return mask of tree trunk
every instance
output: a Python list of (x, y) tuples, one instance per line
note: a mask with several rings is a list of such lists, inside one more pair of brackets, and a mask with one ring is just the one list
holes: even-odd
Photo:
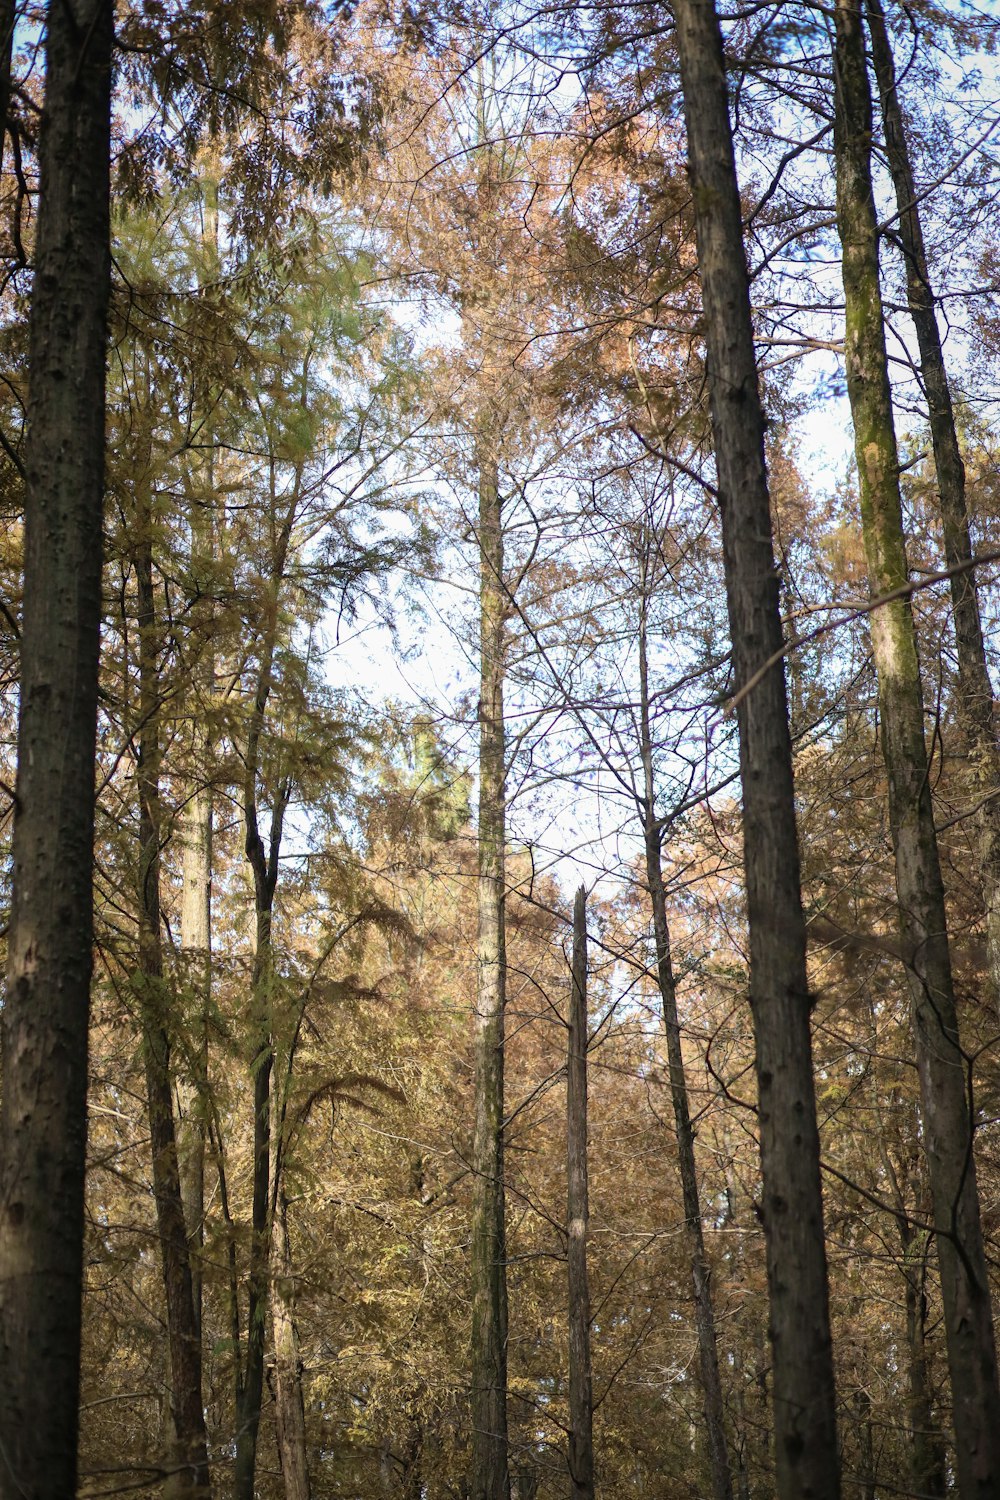
[(593, 1416), (589, 1286), (587, 1260), (588, 1192), (587, 1060), (588, 1045), (586, 891), (581, 887), (576, 893), (573, 918), (573, 938), (568, 1037), (567, 1083), (568, 1189), (569, 1379), (570, 1432), (569, 1437), (570, 1500), (593, 1500), (595, 1492), (593, 1438)]
[(142, 1022), (153, 1181), (165, 1298), (170, 1367), (170, 1400), (174, 1449), (164, 1493), (168, 1496), (209, 1494), (207, 1439), (203, 1409), (200, 1329), (195, 1313), (187, 1233), (181, 1193), (172, 1103), (170, 1043), (167, 1023), (160, 918), (160, 861), (161, 835), (158, 639), (152, 561), (152, 518), (147, 474), (137, 481), (141, 496), (135, 521), (139, 539), (135, 555), (138, 608), (137, 615), (140, 688), (137, 781), (139, 800), (139, 915), (138, 966), (134, 981)]
[[(215, 684), (214, 615), (215, 516), (215, 466), (210, 434), (203, 462), (195, 468), (203, 473), (203, 492), (191, 483), (187, 497), (190, 517), (190, 569), (194, 600), (192, 615), (195, 661), (192, 683), (194, 700), (189, 791), (179, 820), (182, 861), (180, 940), (184, 976), (190, 995), (190, 1019), (187, 1031), (187, 1069), (177, 1079), (179, 1164), (191, 1256), (196, 1315), (200, 1331), (202, 1314), (202, 1279), (201, 1256), (204, 1239), (204, 1187), (208, 1074), (208, 1028), (212, 994), (212, 889), (213, 835), (212, 734), (209, 715)], [(202, 246), (205, 265), (203, 281), (216, 282), (220, 272), (217, 180), (207, 172), (201, 176), (203, 211)]]
[(944, 1449), (941, 1435), (934, 1418), (926, 1349), (926, 1297), (924, 1289), (924, 1255), (919, 1236), (907, 1219), (900, 1217), (899, 1228), (903, 1247), (908, 1361), (907, 1405), (911, 1442), (911, 1475), (914, 1492), (931, 1500), (944, 1500), (947, 1490)]
[[(840, 1490), (817, 1124), (812, 1068), (805, 928), (802, 912), (789, 728), (783, 666), (774, 664), (738, 702), (744, 850), (750, 953), (749, 987), (754, 1019), (773, 1371), (776, 1489), (780, 1500), (835, 1500)], [(723, 551), (736, 689), (740, 691), (783, 645), (764, 453), (763, 416), (758, 389), (739, 198), (729, 119), (721, 38), (714, 7), (705, 0), (674, 0), (706, 331), (709, 388), (722, 520)]]
[(195, 1317), (200, 1332), (202, 1317), (202, 1279), (201, 1256), (204, 1242), (206, 1125), (205, 1113), (208, 1084), (208, 1019), (211, 1003), (212, 977), (211, 929), (213, 832), (213, 796), (207, 780), (211, 743), (204, 724), (195, 724), (193, 749), (195, 788), (190, 794), (181, 821), (182, 859), (182, 892), (180, 930), (182, 972), (189, 995), (190, 1028), (186, 1039), (184, 1075), (176, 1078), (179, 1171), (190, 1253)]
[(13, 37), (17, 19), (17, 0), (0, 0), (0, 171), (2, 169), (5, 156), (6, 140), (9, 130), (9, 121), (12, 80)]
[[(887, 775), (897, 890), (916, 1045), (928, 1165), (940, 1267), (955, 1428), (958, 1486), (963, 1500), (995, 1495), (1000, 1487), (1000, 1393), (966, 1089), (966, 1062), (959, 1040), (942, 883), (931, 799), (917, 646), (910, 600), (904, 596), (872, 613), (869, 624), (878, 679), (882, 748)], [(847, 379), (855, 430), (863, 533), (871, 591), (876, 596), (902, 588), (908, 583), (895, 435), (879, 286), (878, 233), (871, 182), (871, 101), (859, 0), (836, 0), (836, 145), (838, 221), (843, 248)]]
[(979, 851), (987, 931), (987, 954), (994, 1002), (1000, 1009), (1000, 752), (974, 571), (969, 565), (972, 555), (963, 463), (958, 444), (951, 393), (945, 365), (904, 122), (898, 96), (893, 55), (880, 0), (867, 0), (866, 10), (881, 104), (887, 157), (894, 185), (899, 217), (899, 238), (905, 260), (908, 304), (916, 333), (939, 491), (946, 565), (954, 570), (950, 585), (960, 684), (957, 708), (970, 753), (977, 812)]
[(507, 1444), (507, 1306), (503, 1140), (505, 953), (505, 744), (503, 710), (504, 644), (503, 536), (497, 465), (494, 459), (479, 457), (481, 650), (479, 823), (478, 830), (478, 968), (475, 1037), (475, 1119), (473, 1147), (471, 1416), (472, 1420), (472, 1500), (510, 1500)]
[(24, 602), (8, 983), (4, 1006), (0, 1202), (0, 1496), (21, 1500), (71, 1496), (76, 1490), (89, 994), (92, 965), (92, 890), (95, 734), (100, 641), (106, 328), (109, 287), (109, 139), (113, 7), (109, 0), (63, 0), (48, 7), (35, 271), (30, 320), (30, 382), (25, 460), (26, 496)]
[(310, 1500), (310, 1490), (299, 1340), (295, 1316), (295, 1283), (288, 1223), (288, 1203), (281, 1192), (275, 1222), (273, 1252), (272, 1321), (274, 1348), (275, 1396), (278, 1448), (286, 1500)]
[(661, 999), (688, 1251), (691, 1259), (693, 1293), (705, 1427), (714, 1500), (732, 1500), (732, 1487), (709, 1266), (704, 1241), (694, 1146), (681, 1041), (662, 866), (662, 831), (657, 817), (649, 697), (647, 622), (647, 603), (649, 595), (648, 555), (645, 551), (642, 564), (644, 575), (639, 625), (640, 727), (644, 793), (641, 806), (644, 826), (645, 866), (653, 918), (658, 987)]
[(261, 660), (244, 761), (243, 807), (245, 826), (245, 851), (254, 879), (256, 933), (250, 1008), (251, 1059), (254, 1105), (252, 1206), (245, 1357), (237, 1403), (237, 1424), (234, 1500), (254, 1500), (257, 1444), (263, 1389), (270, 1253), (273, 1224), (273, 1194), (280, 1186), (278, 1169), (271, 1175), (271, 1083), (275, 1058), (272, 1009), (275, 978), (272, 934), (273, 910), (285, 816), (291, 789), (287, 779), (279, 783), (273, 795), (268, 845), (266, 849), (259, 830), (258, 784), (261, 742), (272, 685), (277, 638), (278, 596), (294, 514), (292, 509), (282, 527), (273, 564)]

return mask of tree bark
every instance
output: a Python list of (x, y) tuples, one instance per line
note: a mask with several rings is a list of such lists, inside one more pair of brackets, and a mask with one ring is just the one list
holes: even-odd
[(0, 1195), (0, 1496), (27, 1500), (71, 1496), (76, 1489), (89, 993), (92, 964), (92, 890), (96, 709), (100, 642), (106, 329), (110, 271), (109, 226), (110, 87), (114, 16), (111, 0), (63, 0), (48, 7), (44, 103), (39, 151), (40, 193), (29, 338), (30, 384), (26, 446), (25, 592), (7, 992), (4, 1007)]
[[(875, 611), (869, 619), (878, 683), (882, 749), (886, 768), (901, 931), (904, 942), (942, 1290), (956, 1438), (956, 1471), (962, 1500), (996, 1494), (1000, 1486), (1000, 1391), (966, 1087), (966, 1060), (960, 1044), (924, 731), (922, 690), (911, 602), (907, 595)], [(863, 534), (872, 595), (901, 589), (908, 582), (895, 434), (879, 285), (878, 230), (871, 184), (871, 100), (859, 0), (835, 0), (835, 128), (838, 222), (843, 249), (847, 383), (855, 429)]]
[(166, 1010), (160, 918), (160, 854), (162, 831), (160, 788), (160, 694), (157, 627), (152, 558), (152, 518), (147, 473), (139, 479), (140, 502), (135, 519), (139, 539), (135, 554), (140, 694), (137, 779), (139, 802), (139, 903), (138, 964), (134, 982), (141, 1015), (154, 1192), (165, 1298), (170, 1367), (170, 1401), (174, 1449), (164, 1493), (168, 1496), (208, 1495), (210, 1488), (203, 1402), (200, 1327), (196, 1317), (188, 1243), (177, 1156), (171, 1082), (171, 1052)]
[(964, 465), (961, 457), (922, 228), (918, 199), (897, 87), (893, 53), (880, 0), (867, 0), (866, 9), (881, 106), (887, 158), (893, 180), (899, 217), (899, 238), (905, 261), (908, 305), (916, 334), (938, 483), (946, 565), (953, 571), (950, 586), (960, 685), (957, 708), (970, 753), (977, 813), (979, 852), (987, 932), (987, 954), (994, 1004), (1000, 1009), (1000, 752), (974, 569), (968, 566), (972, 556)]
[(587, 1056), (588, 1046), (586, 892), (582, 887), (576, 892), (573, 917), (573, 936), (568, 1038), (567, 1079), (568, 1212), (569, 1400), (570, 1421), (569, 1456), (571, 1500), (593, 1500), (595, 1488), (590, 1312), (587, 1257), (588, 1195)]
[(639, 623), (640, 727), (643, 788), (641, 807), (644, 829), (645, 867), (652, 911), (657, 967), (657, 981), (661, 1000), (688, 1252), (691, 1256), (692, 1282), (705, 1428), (714, 1500), (732, 1500), (732, 1486), (709, 1265), (705, 1249), (694, 1146), (680, 1033), (662, 864), (662, 829), (657, 816), (649, 694), (647, 612), (649, 593), (648, 554), (645, 550), (642, 565), (644, 575)]
[(475, 1031), (475, 1117), (473, 1146), (471, 1415), (472, 1421), (472, 1468), (470, 1500), (510, 1500), (507, 1442), (507, 1310), (505, 1216), (503, 1148), (505, 952), (505, 745), (503, 708), (505, 596), (503, 586), (503, 534), (496, 460), (479, 455), (481, 670), (480, 707), (480, 780), (478, 846), (478, 959)]
[[(738, 701), (744, 856), (750, 951), (750, 996), (754, 1019), (773, 1376), (776, 1489), (780, 1500), (835, 1500), (840, 1490), (817, 1125), (811, 1055), (805, 928), (802, 910), (789, 726), (783, 666), (778, 662)], [(674, 0), (706, 332), (710, 398), (722, 521), (724, 563), (736, 689), (741, 689), (783, 645), (764, 450), (764, 426), (756, 370), (740, 206), (729, 120), (721, 37), (714, 7), (705, 0)]]
[(274, 1233), (273, 1252), (272, 1324), (274, 1349), (275, 1400), (278, 1448), (286, 1500), (310, 1500), (310, 1488), (299, 1338), (295, 1315), (295, 1282), (288, 1223), (288, 1205), (284, 1194), (280, 1193)]

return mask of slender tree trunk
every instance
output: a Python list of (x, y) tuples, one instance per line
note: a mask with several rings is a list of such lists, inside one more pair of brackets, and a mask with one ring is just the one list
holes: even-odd
[[(917, 644), (910, 601), (907, 596), (875, 611), (869, 620), (879, 687), (882, 749), (886, 767), (901, 928), (904, 941), (942, 1289), (955, 1428), (958, 1487), (963, 1500), (994, 1495), (1000, 1490), (1000, 1391), (966, 1087), (966, 1061), (959, 1040), (942, 883), (931, 800)], [(863, 534), (872, 594), (880, 595), (906, 586), (908, 575), (903, 532), (898, 463), (879, 286), (878, 233), (871, 182), (871, 101), (859, 0), (836, 0), (836, 150), (838, 220), (843, 248), (847, 379), (855, 430)]]
[[(203, 507), (197, 496), (192, 498), (191, 567), (194, 586), (203, 593), (192, 613), (194, 630), (205, 640), (197, 640), (189, 792), (180, 817), (182, 876), (180, 939), (183, 974), (190, 999), (184, 1070), (178, 1070), (176, 1089), (178, 1105), (178, 1148), (182, 1189), (191, 1255), (196, 1314), (200, 1330), (202, 1311), (201, 1256), (204, 1238), (204, 1188), (208, 1075), (208, 1030), (212, 991), (212, 893), (213, 837), (212, 736), (208, 714), (214, 688), (215, 658), (211, 640), (213, 612), (208, 574), (213, 563), (214, 528), (208, 500)], [(213, 478), (211, 463), (206, 466), (209, 488)]]
[[(200, 1331), (202, 1314), (202, 1252), (204, 1237), (206, 1126), (208, 1079), (208, 1031), (212, 997), (213, 738), (209, 714), (215, 687), (214, 615), (215, 523), (215, 466), (210, 433), (204, 461), (194, 471), (204, 481), (201, 494), (193, 483), (188, 494), (190, 521), (190, 574), (196, 601), (192, 610), (195, 662), (192, 685), (194, 698), (190, 787), (180, 818), (182, 865), (180, 940), (184, 976), (192, 999), (187, 1038), (187, 1069), (177, 1079), (179, 1164), (191, 1255), (196, 1314)], [(203, 212), (202, 243), (204, 261), (203, 282), (214, 283), (220, 272), (217, 180), (207, 171), (201, 178)]]
[(644, 574), (639, 626), (640, 728), (644, 789), (641, 810), (644, 826), (645, 866), (653, 918), (658, 983), (666, 1043), (688, 1253), (691, 1258), (692, 1281), (705, 1428), (714, 1500), (732, 1500), (732, 1486), (709, 1265), (705, 1249), (695, 1156), (676, 997), (662, 866), (662, 831), (657, 816), (649, 696), (647, 622), (649, 587), (647, 550), (642, 563)]
[(903, 1249), (908, 1362), (907, 1406), (911, 1441), (911, 1475), (914, 1492), (931, 1500), (944, 1500), (947, 1491), (944, 1450), (941, 1434), (934, 1417), (928, 1368), (926, 1341), (926, 1297), (924, 1289), (924, 1254), (914, 1227), (905, 1218), (898, 1220)]
[(205, 1112), (208, 1086), (208, 1028), (212, 983), (211, 922), (212, 891), (213, 797), (207, 778), (211, 739), (205, 726), (196, 723), (193, 750), (197, 786), (190, 796), (181, 821), (182, 859), (182, 891), (180, 935), (182, 970), (190, 995), (190, 1028), (186, 1041), (184, 1071), (176, 1080), (178, 1111), (178, 1152), (181, 1187), (189, 1243), (195, 1313), (199, 1333), (202, 1320), (202, 1275), (201, 1258), (204, 1242), (206, 1126)]
[(588, 1195), (587, 1053), (588, 1048), (586, 891), (582, 886), (575, 894), (567, 1060), (568, 1211), (569, 1403), (570, 1416), (569, 1459), (571, 1500), (592, 1500), (595, 1494), (590, 1309), (587, 1259)]
[(503, 535), (497, 464), (492, 458), (479, 456), (481, 649), (479, 826), (478, 831), (478, 970), (475, 1039), (475, 1121), (473, 1146), (471, 1415), (473, 1426), (471, 1500), (510, 1500), (507, 1444), (507, 1302), (503, 1144), (505, 948), (505, 746), (503, 708), (505, 596), (503, 586)]
[(288, 1223), (288, 1204), (283, 1192), (279, 1196), (274, 1233), (273, 1252), (272, 1320), (274, 1351), (275, 1399), (278, 1448), (286, 1500), (310, 1500), (310, 1489), (299, 1339), (295, 1315), (295, 1282)]
[[(754, 1019), (773, 1371), (776, 1489), (780, 1500), (835, 1500), (840, 1491), (817, 1124), (811, 1054), (805, 927), (802, 911), (789, 727), (783, 667), (777, 663), (738, 702), (744, 855), (750, 950), (750, 995)], [(722, 519), (723, 549), (736, 689), (740, 691), (783, 645), (765, 463), (763, 416), (758, 389), (739, 198), (729, 121), (721, 37), (714, 7), (705, 0), (674, 0), (706, 331), (709, 387)]]
[(258, 784), (262, 735), (273, 682), (278, 616), (278, 598), (294, 516), (294, 505), (281, 529), (272, 568), (260, 668), (244, 759), (243, 807), (245, 826), (245, 851), (254, 879), (256, 931), (250, 1010), (251, 1058), (254, 1104), (252, 1207), (245, 1356), (237, 1402), (237, 1427), (234, 1500), (254, 1500), (257, 1442), (262, 1402), (274, 1192), (280, 1188), (279, 1172), (271, 1173), (271, 1084), (275, 1058), (273, 1023), (274, 960), (272, 932), (274, 902), (284, 824), (291, 788), (287, 779), (280, 782), (273, 794), (268, 844), (265, 848), (259, 827)]
[(161, 827), (159, 718), (160, 712), (159, 651), (152, 560), (152, 520), (147, 473), (138, 484), (144, 502), (137, 507), (136, 526), (139, 537), (135, 555), (138, 608), (137, 616), (140, 689), (137, 780), (139, 799), (139, 924), (138, 967), (134, 982), (141, 1013), (154, 1190), (165, 1297), (170, 1366), (170, 1400), (174, 1448), (165, 1495), (209, 1494), (207, 1442), (202, 1395), (201, 1333), (195, 1313), (187, 1233), (181, 1194), (172, 1103), (170, 1042), (167, 1022), (160, 917), (160, 867)]
[(3, 1032), (0, 1205), (0, 1497), (24, 1500), (73, 1496), (76, 1489), (89, 992), (92, 964), (92, 886), (95, 740), (101, 601), (106, 326), (110, 276), (109, 223), (110, 86), (114, 15), (111, 0), (63, 0), (48, 7), (35, 271), (30, 320), (30, 384), (26, 449), (26, 528), (17, 783), (13, 841), (13, 895)]
[(893, 181), (899, 216), (899, 238), (905, 260), (908, 303), (917, 339), (939, 491), (946, 564), (954, 570), (950, 585), (960, 683), (959, 714), (970, 753), (976, 799), (980, 861), (987, 930), (987, 955), (995, 1005), (1000, 1006), (1000, 760), (992, 690), (986, 659), (975, 572), (969, 565), (972, 555), (963, 461), (961, 457), (921, 223), (918, 200), (896, 80), (892, 49), (880, 0), (867, 0), (866, 10), (880, 98), (887, 157)]
[(17, 18), (17, 0), (0, 0), (0, 171), (4, 162), (7, 136), (9, 132), (12, 76), (13, 37)]

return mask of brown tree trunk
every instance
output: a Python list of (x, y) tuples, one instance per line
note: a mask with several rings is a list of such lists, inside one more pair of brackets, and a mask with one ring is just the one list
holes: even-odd
[(950, 585), (960, 684), (957, 708), (970, 753), (977, 812), (979, 851), (987, 931), (987, 955), (995, 1005), (1000, 1008), (1000, 753), (974, 570), (969, 565), (972, 555), (963, 461), (959, 449), (950, 388), (943, 353), (903, 115), (898, 96), (892, 49), (880, 0), (867, 0), (866, 9), (882, 112), (887, 159), (893, 180), (899, 216), (899, 239), (905, 260), (908, 304), (916, 333), (939, 491), (946, 565), (953, 571)]
[[(907, 968), (942, 1289), (954, 1418), (959, 1495), (968, 1500), (1000, 1491), (1000, 1391), (966, 1087), (966, 1061), (959, 1040), (943, 890), (931, 800), (917, 644), (909, 597), (901, 597), (871, 614), (871, 636), (879, 686), (882, 750), (886, 768), (900, 918)], [(859, 0), (836, 0), (835, 125), (838, 221), (843, 249), (847, 380), (855, 431), (863, 532), (871, 591), (876, 596), (904, 588), (908, 581), (894, 425), (879, 285), (878, 232), (871, 182), (871, 101)]]
[(139, 540), (135, 554), (140, 694), (137, 779), (139, 799), (139, 921), (138, 966), (134, 981), (142, 1021), (153, 1182), (165, 1299), (170, 1366), (170, 1400), (174, 1448), (165, 1495), (207, 1495), (210, 1489), (203, 1401), (200, 1329), (195, 1313), (187, 1232), (181, 1194), (172, 1103), (170, 1042), (167, 1022), (160, 919), (160, 869), (161, 827), (159, 719), (160, 713), (159, 652), (152, 560), (152, 517), (147, 474), (137, 483), (142, 497), (135, 516)]
[(640, 726), (643, 790), (641, 809), (644, 827), (645, 866), (653, 919), (658, 983), (666, 1045), (688, 1253), (690, 1257), (704, 1419), (714, 1500), (732, 1500), (732, 1486), (709, 1265), (705, 1250), (692, 1125), (690, 1115), (673, 971), (665, 889), (662, 871), (662, 831), (657, 816), (649, 695), (647, 612), (650, 585), (647, 549), (642, 559), (643, 583), (639, 625)]
[(110, 270), (109, 233), (110, 86), (114, 15), (111, 0), (61, 0), (47, 7), (45, 98), (39, 147), (40, 191), (30, 325), (24, 591), (12, 905), (3, 1032), (0, 1211), (0, 1497), (22, 1500), (72, 1496), (76, 1489), (89, 993), (92, 964), (92, 889), (95, 733), (100, 639), (105, 393), (105, 342)]
[(272, 1322), (274, 1349), (275, 1400), (278, 1449), (286, 1500), (310, 1500), (310, 1487), (298, 1328), (295, 1319), (295, 1281), (288, 1224), (288, 1205), (284, 1193), (280, 1193), (274, 1231), (273, 1251)]
[(586, 892), (582, 887), (576, 892), (573, 917), (573, 937), (568, 1036), (567, 1081), (567, 1195), (569, 1347), (569, 1459), (571, 1500), (593, 1500), (595, 1490), (590, 1312), (587, 1257), (588, 1199), (587, 1052), (588, 1046)]
[(471, 1415), (472, 1419), (472, 1453), (471, 1500), (510, 1500), (507, 1442), (507, 1301), (503, 1140), (505, 952), (505, 743), (503, 709), (505, 595), (503, 585), (503, 545), (501, 503), (496, 460), (479, 456), (481, 655), (480, 723), (480, 786), (478, 840), (478, 973), (475, 1030), (475, 1117), (473, 1146)]
[[(802, 911), (789, 727), (783, 667), (774, 664), (738, 702), (744, 857), (750, 950), (750, 995), (754, 1019), (773, 1374), (776, 1487), (779, 1500), (835, 1500), (840, 1491), (817, 1123), (812, 1069), (805, 929)], [(783, 645), (764, 450), (764, 426), (757, 379), (739, 198), (729, 119), (721, 38), (714, 7), (705, 0), (674, 0), (705, 321), (712, 422), (721, 508), (724, 562), (736, 689), (741, 690)]]

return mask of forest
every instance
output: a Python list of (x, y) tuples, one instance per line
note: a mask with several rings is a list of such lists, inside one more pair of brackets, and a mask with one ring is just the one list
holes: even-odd
[(1000, 1488), (1000, 718), (1000, 18), (985, 0), (196, 0), (0, 0), (0, 937), (5, 967), (0, 1085), (0, 1500), (229, 1500), (998, 1500)]

